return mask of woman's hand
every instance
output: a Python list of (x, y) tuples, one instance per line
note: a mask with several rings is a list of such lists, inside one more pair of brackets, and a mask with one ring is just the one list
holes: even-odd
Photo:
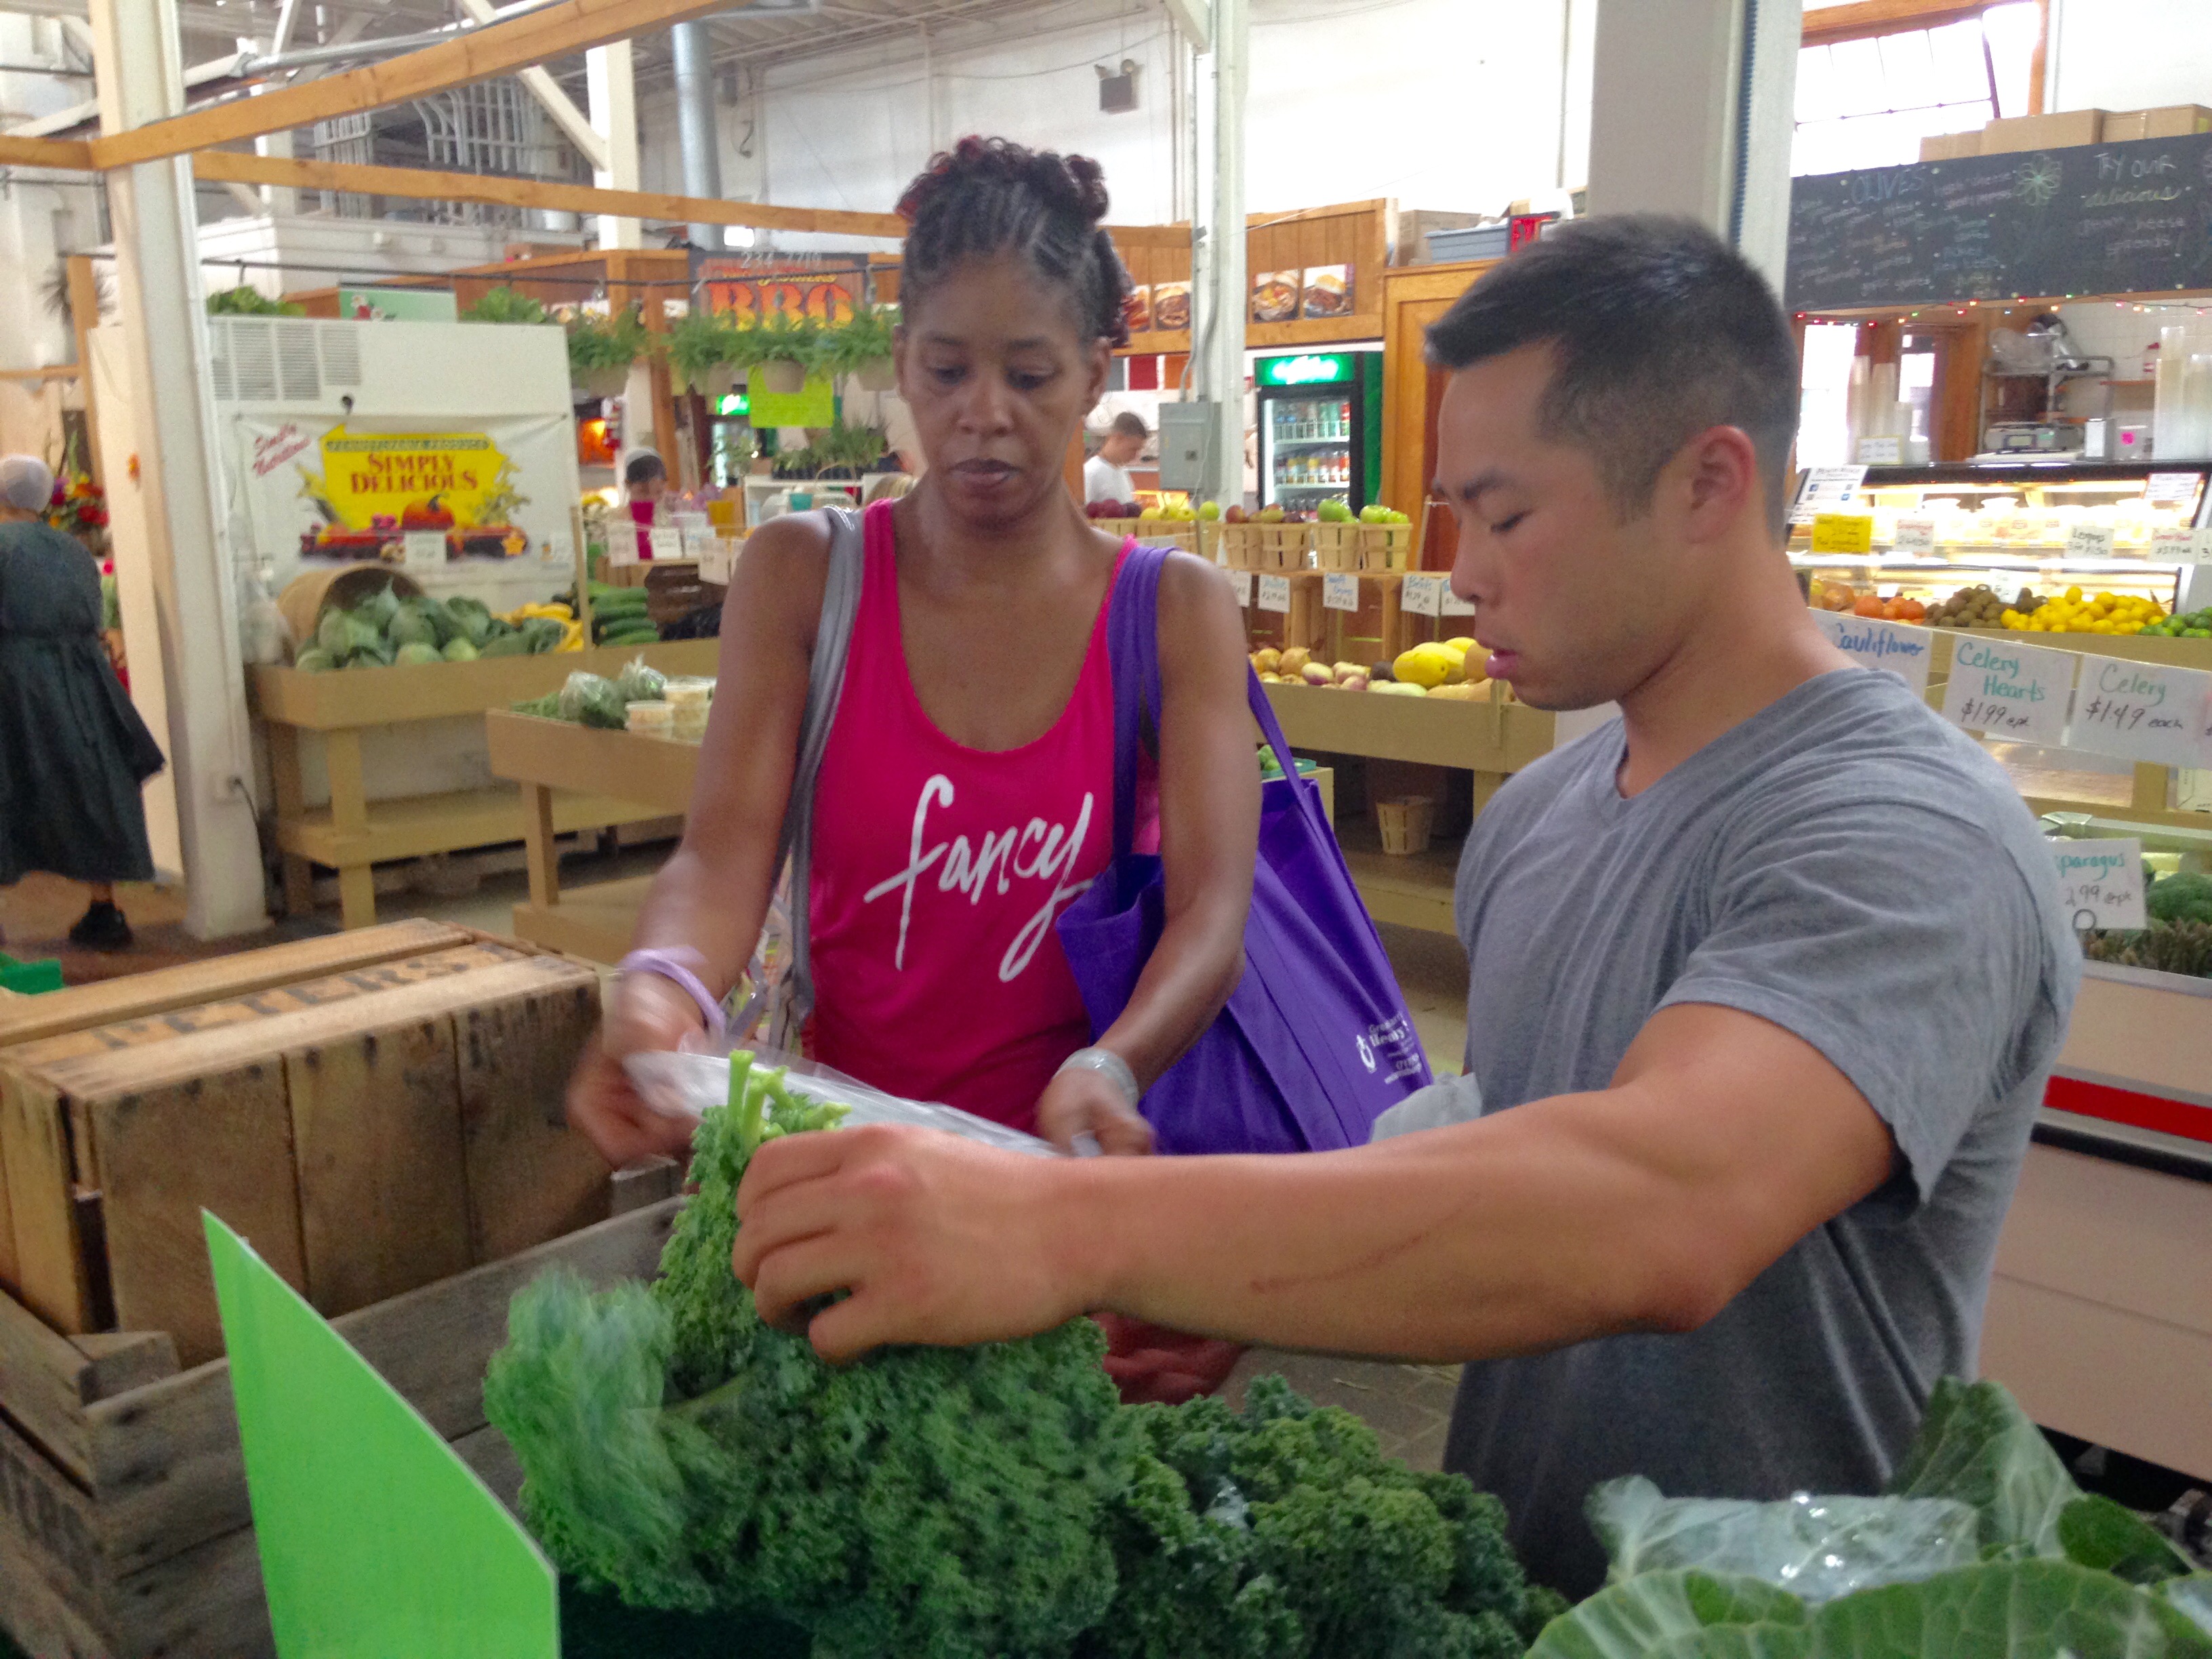
[(1076, 1135), (1086, 1133), (1094, 1137), (1100, 1150), (1109, 1155), (1143, 1156), (1154, 1152), (1154, 1137), (1150, 1125), (1127, 1105), (1119, 1087), (1097, 1071), (1078, 1068), (1057, 1074), (1040, 1097), (1037, 1112), (1038, 1133), (1064, 1151), (1073, 1151)]
[(697, 1006), (681, 988), (653, 973), (618, 976), (611, 990), (602, 1028), (586, 1044), (570, 1081), (567, 1099), (568, 1121), (591, 1141), (611, 1166), (619, 1168), (649, 1154), (683, 1158), (689, 1153), (693, 1131), (691, 1121), (653, 1110), (638, 1094), (620, 1062), (632, 1053), (677, 1049), (686, 1035), (704, 1033), (704, 1021)]

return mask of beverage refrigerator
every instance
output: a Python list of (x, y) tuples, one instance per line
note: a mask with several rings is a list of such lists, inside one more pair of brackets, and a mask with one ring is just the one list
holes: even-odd
[(1258, 505), (1302, 513), (1316, 512), (1325, 499), (1340, 500), (1354, 514), (1376, 500), (1379, 487), (1382, 354), (1378, 349), (1313, 351), (1254, 356), (1251, 373), (1256, 398)]

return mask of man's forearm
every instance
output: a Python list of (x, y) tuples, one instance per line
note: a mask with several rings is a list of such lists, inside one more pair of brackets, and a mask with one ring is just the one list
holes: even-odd
[(1164, 1325), (1249, 1341), (1443, 1362), (1540, 1350), (1615, 1331), (1689, 1328), (1733, 1292), (1695, 1242), (1713, 1231), (1686, 1215), (1695, 1171), (1622, 1147), (1616, 1119), (1634, 1106), (1618, 1091), (1550, 1100), (1480, 1121), (1344, 1152), (1298, 1157), (1092, 1162), (1054, 1171), (1066, 1183), (1067, 1267), (1100, 1305)]

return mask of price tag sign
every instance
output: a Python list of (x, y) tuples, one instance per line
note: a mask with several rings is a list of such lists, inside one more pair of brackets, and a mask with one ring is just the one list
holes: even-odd
[(1287, 615), (1291, 605), (1291, 580), (1287, 575), (1261, 574), (1258, 578), (1258, 609), (1276, 614)]
[(2153, 562), (2179, 563), (2199, 562), (2197, 533), (2186, 527), (2164, 527), (2154, 530), (2151, 535), (2148, 556)]
[(657, 525), (651, 527), (648, 532), (651, 556), (654, 562), (682, 560), (685, 556), (683, 532), (673, 525)]
[(1902, 517), (1898, 520), (1892, 544), (1892, 551), (1901, 554), (1932, 553), (1936, 546), (1936, 521), (1931, 515)]
[(2212, 673), (2118, 659), (2084, 657), (2065, 747), (2156, 764), (2202, 768), (2212, 767)]
[(1812, 613), (1818, 626), (1838, 648), (1866, 667), (1899, 674), (1917, 693), (1925, 693), (1934, 641), (1932, 629), (1817, 610)]
[(1837, 555), (1865, 555), (1872, 552), (1873, 518), (1870, 514), (1823, 512), (1813, 518), (1812, 551), (1815, 554)]
[(1443, 578), (1431, 574), (1408, 574), (1403, 580), (1401, 591), (1401, 609), (1406, 612), (1435, 617), (1442, 614), (1441, 605), (1445, 585)]
[(1237, 592), (1241, 607), (1250, 610), (1254, 602), (1254, 572), (1247, 571), (1230, 571), (1229, 575), (1232, 588)]
[(1835, 510), (1854, 501), (1867, 470), (1864, 465), (1808, 469), (1802, 478), (1788, 520), (1791, 524), (1811, 524), (1819, 513)]
[(727, 586), (732, 576), (737, 544), (726, 538), (713, 538), (699, 556), (697, 574), (702, 581)]
[(2130, 838), (2052, 842), (2048, 844), (2060, 878), (2062, 908), (2069, 914), (2075, 929), (2142, 929), (2147, 924), (2141, 841)]
[(441, 568), (447, 562), (447, 542), (443, 531), (410, 531), (403, 534), (403, 555), (404, 566), (410, 568)]
[(1328, 573), (1323, 578), (1323, 605), (1326, 610), (1345, 612), (1357, 612), (1360, 607), (1359, 585), (1358, 576), (1349, 574)]
[(2109, 559), (2113, 556), (2116, 542), (2115, 530), (2108, 526), (2075, 525), (2069, 530), (2066, 555), (2069, 559)]
[(2194, 472), (2154, 472), (2148, 477), (2143, 500), (2148, 506), (2186, 508), (2196, 505), (2200, 475)]
[(1443, 588), (1439, 614), (1443, 617), (1470, 617), (1475, 615), (1477, 607), (1472, 603), (1460, 599), (1451, 592), (1448, 581)]
[(1962, 727), (1991, 736), (2047, 746), (2062, 744), (2079, 658), (2075, 653), (2015, 644), (1996, 635), (1960, 632), (1955, 639), (1943, 710), (1945, 717)]
[(1857, 461), (1867, 465), (1898, 465), (1902, 463), (1904, 440), (1899, 435), (1863, 437), (1858, 441), (1856, 453)]

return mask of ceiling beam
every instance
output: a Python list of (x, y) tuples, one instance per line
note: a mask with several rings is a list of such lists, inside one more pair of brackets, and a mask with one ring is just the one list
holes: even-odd
[(652, 192), (606, 190), (556, 181), (449, 173), (416, 168), (328, 162), (205, 150), (191, 157), (195, 175), (203, 180), (276, 185), (428, 200), (446, 200), (619, 216), (678, 224), (696, 222), (763, 228), (902, 239), (906, 227), (896, 216), (720, 201)]
[(0, 134), (0, 165), (18, 166), (79, 171), (95, 170), (90, 145), (86, 142)]
[(508, 21), (467, 31), (455, 39), (354, 70), (140, 126), (98, 140), (102, 167), (131, 165), (190, 153), (342, 115), (380, 108), (496, 76), (725, 9), (728, 0), (563, 0), (563, 3)]
[[(596, 173), (609, 170), (607, 143), (588, 118), (542, 65), (533, 65), (520, 70), (518, 78)], [(495, 21), (495, 9), (490, 0), (457, 0), (461, 10), (477, 24), (486, 25)]]
[(1165, 0), (1166, 10), (1194, 52), (1205, 54), (1212, 50), (1212, 9), (1209, 0)]

